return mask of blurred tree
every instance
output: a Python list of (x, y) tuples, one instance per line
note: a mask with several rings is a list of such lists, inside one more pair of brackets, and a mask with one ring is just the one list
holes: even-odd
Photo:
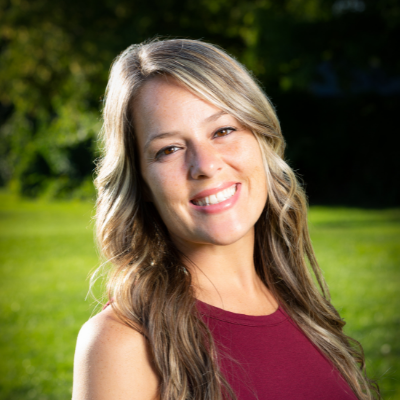
[[(70, 178), (75, 186), (85, 182), (85, 177), (91, 174), (94, 166), (90, 163), (80, 161), (80, 157), (66, 157), (74, 153), (74, 148), (94, 137), (99, 128), (99, 110), (108, 74), (109, 66), (116, 55), (129, 45), (157, 35), (201, 37), (206, 29), (213, 33), (214, 41), (238, 50), (245, 47), (239, 30), (230, 28), (224, 33), (225, 15), (233, 5), (238, 12), (233, 16), (237, 26), (241, 24), (241, 10), (247, 7), (245, 2), (207, 2), (203, 5), (189, 1), (184, 2), (164, 1), (135, 2), (129, 1), (97, 2), (59, 1), (39, 0), (34, 2), (23, 0), (0, 1), (2, 20), (0, 31), (0, 100), (3, 112), (0, 133), (3, 144), (0, 148), (3, 161), (0, 165), (3, 183), (13, 177), (17, 188), (25, 187), (42, 175), (33, 166), (39, 166), (33, 159), (46, 159), (52, 173), (48, 176), (51, 180), (57, 177)], [(37, 152), (36, 158), (26, 153), (25, 149), (32, 142), (37, 143), (32, 151)], [(38, 194), (38, 189), (21, 191), (26, 194)], [(91, 146), (91, 159), (95, 157), (95, 147)], [(76, 178), (75, 170), (80, 170), (79, 179)], [(22, 179), (26, 181), (23, 185), (18, 182)], [(13, 112), (5, 112), (12, 107)], [(43, 191), (47, 184), (42, 184)]]
[[(100, 127), (99, 111), (110, 65), (114, 57), (128, 46), (156, 36), (198, 38), (220, 45), (247, 65), (256, 75), (276, 106), (289, 144), (288, 157), (303, 176), (309, 187), (312, 201), (361, 203), (365, 196), (365, 176), (371, 174), (368, 168), (357, 168), (353, 174), (341, 175), (349, 189), (343, 190), (334, 197), (326, 190), (333, 186), (326, 178), (337, 168), (331, 157), (320, 156), (333, 147), (336, 154), (342, 158), (342, 164), (351, 163), (362, 139), (375, 149), (370, 128), (366, 125), (348, 124), (350, 118), (356, 119), (358, 115), (371, 126), (376, 126), (381, 112), (385, 114), (384, 132), (379, 133), (388, 140), (394, 122), (393, 103), (400, 94), (399, 61), (395, 50), (399, 37), (400, 6), (396, 0), (285, 0), (278, 2), (270, 0), (202, 0), (198, 2), (169, 0), (112, 0), (79, 2), (75, 0), (0, 0), (0, 181), (21, 189), (35, 180), (27, 177), (37, 174), (34, 160), (44, 159), (49, 167), (48, 181), (37, 190), (23, 192), (35, 194), (48, 190), (53, 195), (71, 193), (80, 186), (87, 187), (94, 166), (91, 162), (97, 155), (95, 136)], [(389, 202), (376, 197), (371, 203), (388, 205), (399, 200), (398, 188), (392, 190)], [(332, 141), (328, 139), (338, 130), (343, 133), (341, 140)], [(383, 168), (379, 169), (369, 181), (383, 176)], [(388, 166), (386, 157), (385, 171), (398, 166), (394, 161)], [(355, 113), (345, 112), (344, 105)], [(87, 149), (82, 153), (75, 149)], [(373, 161), (365, 159), (367, 165)], [(28, 182), (22, 186), (20, 180)]]

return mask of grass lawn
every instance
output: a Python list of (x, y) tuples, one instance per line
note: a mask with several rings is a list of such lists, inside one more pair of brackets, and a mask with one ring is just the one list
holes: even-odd
[[(1, 270), (0, 289), (0, 400), (34, 399), (43, 400), (62, 400), (71, 398), (73, 356), (76, 338), (79, 328), (92, 314), (94, 306), (92, 299), (85, 300), (88, 289), (88, 275), (98, 264), (97, 252), (93, 243), (92, 205), (87, 203), (67, 202), (46, 203), (20, 200), (0, 191), (0, 266)], [(310, 212), (311, 234), (318, 257), (331, 291), (333, 302), (347, 322), (346, 332), (362, 342), (366, 353), (369, 375), (379, 378), (385, 400), (400, 400), (400, 294), (400, 210), (363, 210), (313, 207)]]

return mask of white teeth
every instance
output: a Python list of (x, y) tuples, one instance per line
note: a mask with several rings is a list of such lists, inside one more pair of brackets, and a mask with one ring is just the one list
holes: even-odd
[(221, 202), (225, 200), (225, 198), (222, 192), (219, 192), (215, 195), (219, 203), (220, 202)]
[(209, 195), (209, 200), (210, 198), (209, 202), (212, 204), (217, 204), (219, 201), (215, 195), (211, 195), (210, 197)]
[(231, 197), (235, 194), (237, 189), (235, 184), (230, 187), (215, 194), (204, 198), (193, 201), (194, 204), (201, 206), (206, 206), (210, 205), (217, 204), (226, 200)]

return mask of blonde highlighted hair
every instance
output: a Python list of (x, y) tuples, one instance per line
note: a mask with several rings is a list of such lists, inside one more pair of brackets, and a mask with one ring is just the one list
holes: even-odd
[(361, 346), (343, 333), (344, 323), (330, 301), (328, 292), (312, 248), (307, 226), (307, 207), (305, 195), (292, 170), (284, 160), (285, 144), (274, 108), (249, 72), (238, 62), (216, 46), (197, 40), (157, 40), (129, 47), (114, 61), (106, 93), (103, 131), (104, 155), (99, 164), (96, 185), (98, 190), (97, 213), (97, 238), (103, 254), (114, 266), (108, 285), (108, 297), (114, 299), (114, 310), (125, 323), (144, 334), (149, 342), (156, 370), (160, 378), (160, 392), (162, 400), (176, 400), (235, 399), (235, 395), (219, 369), (218, 355), (210, 332), (197, 313), (190, 272), (185, 268), (184, 258), (171, 241), (166, 228), (153, 205), (144, 200), (133, 121), (133, 102), (140, 88), (149, 80), (160, 75), (174, 78), (197, 96), (233, 116), (256, 136), (263, 154), (269, 192), (266, 206), (255, 228), (256, 239), (254, 259), (257, 273), (275, 297), (312, 342), (318, 347), (339, 371), (359, 399), (380, 398), (379, 389), (365, 376), (364, 359)]

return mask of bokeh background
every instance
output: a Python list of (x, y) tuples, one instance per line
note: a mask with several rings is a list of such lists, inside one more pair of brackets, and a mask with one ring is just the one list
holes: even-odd
[[(400, 57), (400, 2), (396, 0), (118, 0), (0, 0), (0, 387), (0, 399), (67, 399), (71, 397), (73, 355), (76, 337), (80, 327), (95, 311), (95, 302), (86, 296), (89, 287), (88, 276), (100, 263), (93, 239), (94, 189), (93, 185), (94, 161), (101, 154), (97, 137), (100, 127), (103, 96), (112, 59), (129, 45), (154, 37), (200, 39), (222, 46), (252, 71), (276, 107), (287, 143), (287, 159), (303, 181), (309, 196), (311, 236), (332, 295), (333, 302), (347, 322), (346, 332), (363, 343), (369, 374), (380, 382), (385, 399), (400, 399), (400, 220), (399, 151)], [(101, 297), (101, 281), (95, 290)]]

